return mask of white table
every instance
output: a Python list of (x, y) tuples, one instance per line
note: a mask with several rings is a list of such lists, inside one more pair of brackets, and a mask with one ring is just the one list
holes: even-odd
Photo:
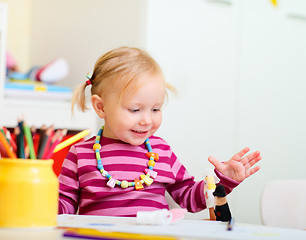
[[(304, 240), (306, 239), (306, 231), (293, 229), (278, 228), (264, 227), (266, 226), (236, 223), (233, 227), (233, 231), (228, 231), (226, 223), (212, 221), (198, 220), (183, 220), (173, 225), (161, 226), (138, 225), (136, 222), (136, 218), (123, 218), (113, 217), (91, 216), (67, 215), (60, 215), (58, 218), (58, 226), (63, 227), (86, 228), (97, 229), (104, 232), (119, 232), (143, 234), (152, 235), (156, 234), (171, 237), (171, 236), (181, 240), (206, 239), (214, 240), (223, 239), (246, 239), (250, 240), (254, 239), (259, 240), (281, 240), (285, 239)], [(0, 229), (0, 240), (59, 240), (80, 239), (76, 238), (64, 237), (63, 234), (65, 230), (57, 228), (49, 229)]]

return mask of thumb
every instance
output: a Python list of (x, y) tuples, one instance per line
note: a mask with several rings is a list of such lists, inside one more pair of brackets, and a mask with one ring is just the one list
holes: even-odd
[(209, 158), (208, 156), (208, 161), (215, 166), (216, 169), (220, 169), (221, 165), (222, 164), (218, 161), (219, 160), (214, 157), (210, 156)]

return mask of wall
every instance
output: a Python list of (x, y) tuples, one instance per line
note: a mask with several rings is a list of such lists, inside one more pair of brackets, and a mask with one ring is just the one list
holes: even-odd
[[(236, 101), (237, 43), (237, 10), (235, 6), (208, 4), (201, 1), (191, 1), (178, 0), (158, 1), (148, 1), (146, 40), (146, 47), (149, 51), (160, 63), (164, 71), (167, 80), (179, 90), (177, 96), (172, 95), (164, 110), (164, 123), (157, 133), (169, 142), (174, 151), (190, 173), (198, 179), (203, 179), (204, 169), (213, 167), (207, 160), (208, 156), (213, 155), (219, 159), (226, 160), (236, 151), (235, 130), (235, 123), (237, 114)], [(189, 218), (207, 218), (207, 210), (197, 214), (189, 214)]]
[[(233, 215), (238, 222), (261, 223), (260, 214), (260, 198), (265, 185), (273, 179), (305, 178), (305, 131), (306, 112), (305, 107), (306, 72), (305, 68), (306, 56), (306, 11), (305, 1), (283, 1), (276, 7), (266, 0), (219, 1), (151, 0), (148, 5), (147, 47), (161, 63), (168, 81), (175, 85), (179, 92), (178, 98), (172, 98), (165, 110), (165, 122), (159, 133), (168, 140), (181, 160), (197, 179), (201, 178), (204, 167), (213, 167), (207, 161), (208, 156), (212, 155), (224, 161), (244, 147), (249, 146), (252, 151), (261, 150), (263, 159), (260, 164), (262, 168), (257, 174), (244, 181), (229, 197), (230, 205)], [(205, 213), (187, 217), (204, 218)]]
[(87, 73), (93, 71), (94, 64), (98, 57), (115, 46), (128, 45), (137, 46), (141, 45), (141, 29), (143, 25), (141, 18), (141, 13), (142, 7), (141, 0), (135, 0), (131, 1), (119, 0), (115, 2), (107, 0), (92, 0), (88, 1), (80, 0), (65, 0), (45, 1), (33, 0), (31, 55), (31, 64), (36, 65), (45, 64), (54, 59), (60, 57), (66, 58), (70, 66), (70, 72), (68, 77), (63, 80), (61, 84), (73, 87), (84, 81)]
[(32, 23), (31, 25), (32, 5), (32, 0), (1, 0), (0, 2), (7, 3), (8, 5), (8, 22), (9, 26), (7, 30), (7, 48), (9, 52), (13, 55), (16, 60), (21, 71), (27, 71), (30, 67), (30, 54), (31, 50), (30, 46), (31, 38), (31, 31)]
[(80, 0), (67, 0), (63, 1), (57, 0), (52, 1), (28, 0), (1, 0), (0, 2), (8, 3), (9, 8), (8, 49), (13, 54), (16, 59), (21, 71), (25, 72), (34, 66), (42, 66), (55, 59), (60, 57), (64, 57), (68, 60), (70, 67), (70, 75), (60, 83), (63, 85), (74, 87), (80, 82), (83, 81), (87, 73), (93, 71), (93, 66), (97, 58), (106, 51), (116, 46), (122, 45), (139, 46), (143, 44), (142, 33), (145, 24), (142, 19), (143, 9), (144, 10), (141, 0), (123, 1), (125, 0), (116, 0), (116, 3), (108, 0), (92, 0), (88, 1)]
[(239, 144), (245, 143), (250, 144), (262, 151), (263, 160), (261, 164), (262, 168), (261, 172), (239, 188), (235, 193), (238, 216), (241, 221), (247, 221), (260, 222), (260, 199), (262, 191), (267, 182), (278, 179), (305, 179), (306, 160), (306, 154), (303, 150), (306, 146), (304, 138), (306, 131), (306, 112), (305, 108), (306, 98), (305, 92), (306, 88), (306, 70), (305, 66), (306, 58), (306, 2), (293, 0), (282, 1), (277, 8), (272, 8), (268, 5), (268, 1), (256, 1), (248, 0), (241, 3), (241, 38), (239, 67), (240, 71), (239, 118)]

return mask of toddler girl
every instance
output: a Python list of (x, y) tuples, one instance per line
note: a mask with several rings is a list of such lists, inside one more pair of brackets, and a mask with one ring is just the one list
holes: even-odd
[[(78, 214), (113, 216), (136, 216), (138, 211), (150, 211), (169, 208), (165, 196), (165, 191), (168, 191), (172, 198), (182, 207), (191, 212), (201, 211), (206, 208), (204, 192), (204, 181), (194, 181), (172, 151), (169, 145), (162, 139), (154, 135), (160, 126), (162, 119), (162, 107), (167, 96), (167, 89), (172, 89), (165, 81), (163, 74), (159, 66), (146, 52), (136, 48), (122, 47), (110, 51), (97, 60), (92, 76), (75, 90), (72, 103), (72, 110), (76, 103), (83, 112), (86, 108), (85, 101), (85, 89), (91, 86), (91, 103), (98, 116), (104, 120), (104, 124), (96, 136), (72, 146), (64, 161), (59, 179), (60, 184), (59, 195), (59, 214), (75, 214), (78, 209)], [(250, 149), (245, 148), (226, 162), (221, 162), (210, 156), (209, 161), (216, 167), (215, 172), (228, 193), (242, 181), (259, 170), (259, 166), (250, 168), (261, 159), (258, 151), (243, 157)]]

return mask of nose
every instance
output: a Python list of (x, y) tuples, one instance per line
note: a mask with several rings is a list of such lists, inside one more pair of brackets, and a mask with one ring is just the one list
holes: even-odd
[(140, 125), (148, 125), (152, 123), (152, 119), (151, 112), (147, 111), (149, 112), (145, 111), (147, 112), (143, 112), (143, 114), (141, 116)]

